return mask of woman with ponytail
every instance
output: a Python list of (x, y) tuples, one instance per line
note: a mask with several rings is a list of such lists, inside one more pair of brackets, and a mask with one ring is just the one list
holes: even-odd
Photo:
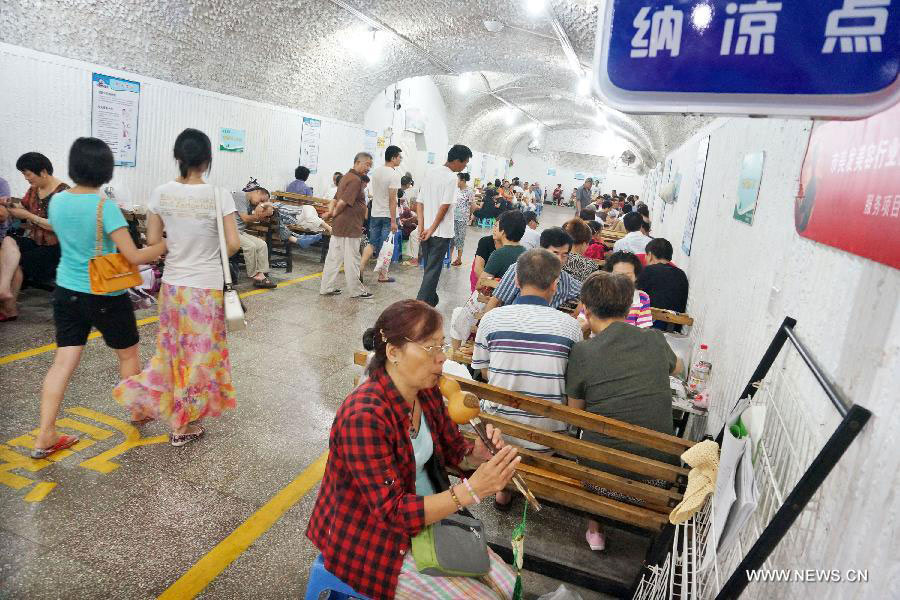
[(166, 420), (171, 430), (170, 443), (174, 446), (182, 446), (201, 437), (205, 431), (196, 421), (209, 416), (216, 416), (235, 406), (235, 392), (232, 382), (224, 316), (223, 293), (224, 280), (217, 227), (216, 194), (220, 198), (227, 250), (230, 256), (241, 247), (235, 217), (235, 205), (231, 194), (204, 181), (212, 160), (210, 140), (202, 131), (188, 128), (175, 140), (174, 155), (181, 176), (154, 189), (148, 202), (147, 239), (149, 244), (159, 243), (165, 231), (168, 250), (159, 298), (159, 330), (155, 355), (140, 374), (124, 379), (113, 391), (114, 398), (130, 410), (133, 423), (143, 423), (157, 418)]

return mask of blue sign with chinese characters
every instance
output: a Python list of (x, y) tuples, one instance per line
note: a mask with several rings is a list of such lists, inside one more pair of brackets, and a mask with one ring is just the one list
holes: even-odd
[(737, 112), (826, 116), (864, 116), (896, 103), (900, 86), (900, 11), (891, 0), (821, 0), (801, 2), (785, 0), (611, 0), (604, 23), (599, 27), (594, 79), (598, 93), (621, 110), (669, 112)]

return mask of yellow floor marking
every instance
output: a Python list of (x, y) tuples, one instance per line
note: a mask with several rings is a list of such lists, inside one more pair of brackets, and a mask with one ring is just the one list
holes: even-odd
[(57, 419), (56, 426), (72, 429), (88, 434), (96, 440), (102, 440), (107, 439), (112, 436), (114, 432), (85, 423), (65, 417), (66, 418)]
[(16, 490), (26, 487), (32, 483), (34, 483), (34, 480), (9, 472), (12, 469), (21, 467), (22, 466), (14, 463), (5, 463), (0, 465), (0, 483)]
[[(56, 349), (57, 345), (54, 343), (16, 353), (0, 356), (0, 365), (6, 364), (21, 360), (52, 351)], [(319, 272), (317, 273), (296, 278), (278, 283), (277, 288), (278, 289), (316, 278), (321, 277), (323, 273)], [(240, 294), (240, 298), (244, 298), (273, 291), (273, 289), (255, 289)], [(136, 324), (140, 327), (147, 324), (153, 323), (158, 321), (158, 317), (154, 316), (138, 320)], [(100, 332), (94, 331), (88, 336), (88, 340), (96, 339), (100, 337)]]
[(24, 501), (29, 502), (41, 502), (57, 484), (52, 482), (40, 482), (25, 495)]
[(121, 466), (109, 460), (132, 448), (146, 445), (164, 443), (168, 442), (168, 435), (161, 435), (148, 438), (142, 438), (140, 433), (136, 427), (118, 419), (84, 407), (71, 407), (67, 412), (91, 419), (112, 427), (120, 431), (126, 437), (125, 441), (102, 453), (80, 463), (79, 466), (103, 473), (109, 473)]
[(15, 466), (12, 468), (21, 468), (32, 472), (36, 472), (50, 465), (50, 462), (46, 459), (33, 459), (29, 456), (24, 455), (14, 451), (5, 445), (0, 445), (0, 458), (7, 463), (11, 463)]
[(275, 523), (279, 520), (284, 513), (307, 493), (323, 477), (328, 452), (325, 452), (234, 531), (217, 545), (159, 596), (159, 600), (178, 600), (194, 598), (198, 594), (218, 575)]

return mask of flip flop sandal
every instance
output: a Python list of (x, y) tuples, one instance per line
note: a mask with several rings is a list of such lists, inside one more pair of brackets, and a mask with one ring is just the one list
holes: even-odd
[(197, 440), (202, 437), (205, 432), (203, 428), (199, 425), (196, 425), (198, 431), (179, 434), (170, 433), (169, 436), (171, 445), (175, 447), (180, 447)]
[(130, 420), (130, 423), (132, 426), (139, 427), (149, 423), (155, 420), (153, 417), (147, 417), (137, 420)]
[(0, 322), (11, 322), (17, 320), (18, 316), (19, 315), (13, 316), (8, 316), (3, 313), (0, 313)]
[(378, 283), (392, 283), (396, 281), (395, 278), (391, 277), (387, 277), (389, 278), (383, 280), (381, 279), (377, 279)]
[(47, 448), (33, 448), (30, 454), (31, 458), (38, 459), (44, 459), (56, 452), (69, 448), (79, 442), (79, 438), (70, 435), (62, 434), (55, 444)]
[(277, 284), (273, 282), (267, 277), (261, 280), (254, 280), (254, 287), (264, 289), (272, 289), (277, 287)]

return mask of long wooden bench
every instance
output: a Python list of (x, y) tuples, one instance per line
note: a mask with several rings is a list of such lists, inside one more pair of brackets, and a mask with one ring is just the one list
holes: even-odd
[[(612, 519), (646, 530), (657, 532), (666, 527), (670, 510), (680, 502), (689, 470), (678, 465), (652, 459), (576, 438), (562, 433), (551, 432), (518, 423), (498, 415), (482, 412), (479, 416), (485, 422), (500, 428), (508, 436), (537, 443), (555, 449), (555, 455), (525, 450), (520, 451), (523, 458), (519, 471), (535, 495), (546, 500), (595, 515)], [(482, 399), (561, 421), (573, 426), (613, 437), (676, 457), (692, 446), (694, 442), (577, 409), (466, 379), (445, 375), (456, 380), (464, 391), (471, 392)], [(664, 480), (670, 484), (669, 489), (652, 486), (640, 480), (609, 473), (578, 463), (577, 458), (586, 459), (647, 478)], [(586, 489), (585, 484), (593, 484), (635, 499), (639, 503), (628, 503), (592, 493)], [(353, 361), (360, 366), (365, 365), (367, 353), (356, 352)]]
[[(247, 232), (265, 240), (269, 249), (270, 262), (273, 255), (284, 258), (286, 265), (286, 272), (291, 272), (293, 267), (292, 249), (290, 243), (281, 239), (276, 217), (273, 216), (265, 221), (247, 224), (246, 228)], [(313, 205), (321, 216), (327, 209), (328, 201), (324, 199), (281, 191), (276, 191), (271, 194), (272, 201), (296, 205)], [(324, 262), (331, 237), (327, 233), (307, 231), (297, 227), (290, 227), (291, 230), (300, 235), (305, 235), (319, 233), (323, 234), (320, 262)]]
[(653, 320), (663, 321), (663, 322), (667, 323), (667, 331), (673, 331), (675, 325), (685, 325), (690, 326), (694, 324), (694, 319), (688, 314), (669, 310), (651, 307), (651, 311)]

